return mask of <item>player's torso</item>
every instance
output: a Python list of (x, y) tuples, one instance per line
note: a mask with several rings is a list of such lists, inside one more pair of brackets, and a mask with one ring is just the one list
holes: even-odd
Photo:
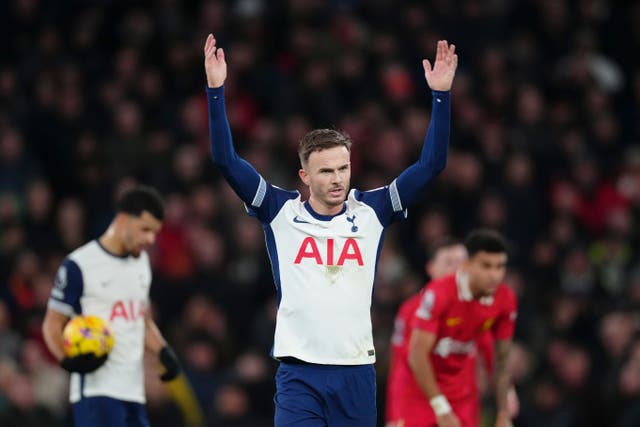
[[(350, 198), (343, 213), (330, 218), (320, 216), (309, 211), (299, 199), (288, 201), (266, 229), (267, 242), (281, 299), (279, 306), (275, 353), (284, 341), (278, 338), (293, 335), (300, 345), (318, 356), (317, 363), (349, 364), (346, 359), (367, 363), (374, 362), (370, 320), (370, 303), (377, 259), (382, 242), (383, 228), (371, 207)], [(337, 341), (343, 339), (346, 343), (337, 343), (332, 347), (331, 337)], [(320, 355), (341, 354), (337, 359)], [(305, 330), (298, 329), (302, 325)]]
[[(96, 243), (93, 247), (74, 253), (70, 257), (81, 269), (83, 280), (83, 291), (80, 301), (82, 313), (99, 316), (109, 323), (114, 333), (115, 344), (105, 365), (95, 372), (85, 376), (85, 395), (105, 395), (125, 400), (143, 402), (144, 396), (142, 361), (144, 349), (145, 315), (147, 310), (149, 289), (151, 281), (151, 272), (147, 254), (143, 252), (139, 257), (118, 257), (108, 253)], [(72, 378), (72, 400), (76, 400), (79, 387), (76, 383), (77, 379)]]
[(100, 248), (88, 257), (71, 257), (80, 267), (83, 277), (83, 293), (80, 300), (83, 313), (97, 315), (110, 323), (113, 330), (127, 334), (134, 328), (144, 325), (144, 318), (147, 308), (149, 290), (151, 279), (151, 273), (146, 253), (142, 253), (139, 258), (131, 257), (118, 257), (106, 253)]
[(431, 360), (434, 366), (438, 383), (447, 397), (454, 399), (466, 396), (474, 396), (477, 392), (475, 362), (475, 357), (477, 353), (477, 346), (476, 341), (483, 333), (492, 328), (499, 317), (504, 315), (504, 290), (501, 286), (493, 297), (480, 299), (466, 300), (460, 296), (456, 283), (452, 280), (447, 289), (437, 289), (443, 294), (448, 295), (449, 303), (440, 316), (437, 340), (431, 354)]
[[(278, 255), (278, 263), (283, 294), (283, 298), (308, 300), (319, 304), (326, 303), (351, 305), (355, 303), (367, 306), (373, 283), (376, 262), (383, 229), (377, 219), (373, 210), (365, 205), (348, 205), (344, 213), (327, 220), (315, 216), (306, 209), (303, 203), (292, 201), (287, 203), (271, 224)], [(334, 299), (339, 295), (340, 301)]]
[[(477, 350), (476, 340), (494, 326), (495, 322), (505, 314), (505, 289), (502, 285), (494, 297), (474, 300), (469, 297), (469, 291), (463, 291), (464, 286), (459, 284), (455, 274), (433, 282), (421, 293), (418, 308), (412, 311), (418, 321), (427, 321), (436, 328), (428, 330), (437, 336), (430, 357), (440, 389), (451, 400), (471, 398), (475, 400), (477, 391), (476, 381), (475, 358)], [(424, 397), (415, 380), (408, 364), (396, 363), (397, 371), (395, 387), (404, 400), (416, 399), (422, 401)], [(405, 313), (400, 313), (399, 318)], [(395, 354), (403, 354), (396, 351)]]
[[(496, 319), (500, 314), (499, 307), (495, 301), (489, 305), (483, 304), (476, 300), (468, 302), (464, 301), (456, 301), (445, 314), (440, 325), (438, 336), (438, 341), (435, 352), (437, 354), (446, 352), (457, 353), (467, 353), (466, 349), (467, 347), (475, 349), (475, 345), (471, 345), (482, 333), (490, 329), (493, 325)], [(452, 346), (447, 350), (444, 348), (438, 348), (441, 342), (448, 339)]]

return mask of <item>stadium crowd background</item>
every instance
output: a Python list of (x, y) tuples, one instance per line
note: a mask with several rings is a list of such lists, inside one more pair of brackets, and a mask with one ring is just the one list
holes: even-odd
[[(274, 362), (268, 358), (274, 326), (275, 294), (259, 222), (251, 219), (210, 162), (202, 49), (205, 36), (211, 31), (226, 50), (231, 72), (226, 88), (229, 117), (238, 149), (270, 181), (282, 187), (297, 188), (297, 140), (313, 127), (337, 127), (353, 137), (353, 186), (370, 189), (385, 184), (417, 157), (428, 122), (430, 98), (419, 60), (433, 57), (436, 39), (445, 38), (456, 44), (461, 58), (453, 93), (451, 147), (447, 168), (410, 214), (410, 220), (388, 233), (378, 269), (373, 304), (381, 425), (390, 334), (397, 305), (424, 283), (425, 247), (443, 235), (461, 236), (474, 226), (488, 226), (504, 232), (514, 246), (508, 281), (521, 298), (511, 367), (522, 404), (516, 427), (640, 426), (640, 234), (640, 3), (628, 1), (582, 0), (507, 0), (415, 1), (372, 0), (207, 1), (13, 0), (0, 2), (0, 35), (4, 43), (0, 55), (0, 426), (68, 426), (67, 374), (55, 365), (42, 344), (40, 325), (57, 267), (65, 254), (102, 232), (111, 218), (114, 198), (137, 181), (155, 186), (166, 196), (167, 218), (152, 255), (155, 274), (152, 296), (156, 319), (180, 357), (210, 427), (271, 426)], [(185, 425), (180, 412), (154, 374), (148, 377), (148, 406), (153, 427)]]

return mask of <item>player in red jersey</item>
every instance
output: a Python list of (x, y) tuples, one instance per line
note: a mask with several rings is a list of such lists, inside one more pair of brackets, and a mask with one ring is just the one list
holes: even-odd
[[(387, 401), (385, 414), (388, 427), (395, 427), (402, 418), (397, 413), (396, 406), (404, 407), (401, 401), (407, 393), (414, 393), (417, 398), (427, 402), (426, 398), (416, 382), (408, 362), (408, 348), (411, 331), (410, 323), (421, 301), (422, 291), (407, 299), (400, 307), (394, 322), (394, 329), (391, 339), (391, 347), (390, 364), (387, 385)], [(434, 280), (454, 273), (467, 258), (467, 252), (462, 242), (452, 239), (444, 239), (436, 244), (429, 250), (429, 254), (425, 269), (430, 279)]]
[(432, 282), (424, 292), (418, 309), (412, 321), (413, 332), (410, 339), (408, 360), (419, 387), (429, 400), (429, 405), (424, 404), (424, 399), (418, 401), (413, 393), (400, 400), (404, 406), (397, 408), (404, 416), (397, 424), (402, 427), (477, 427), (479, 422), (479, 409), (477, 384), (473, 365), (468, 362), (477, 352), (476, 341), (486, 331), (491, 330), (495, 339), (495, 352), (494, 375), (496, 387), (497, 415), (495, 427), (511, 427), (511, 422), (507, 406), (507, 396), (510, 385), (510, 377), (506, 365), (516, 318), (516, 297), (512, 290), (502, 283), (506, 272), (507, 256), (506, 245), (503, 238), (497, 233), (489, 230), (478, 230), (471, 233), (465, 241), (468, 257), (458, 272)]
[[(394, 323), (394, 330), (392, 335), (390, 348), (391, 352), (387, 386), (386, 427), (401, 427), (406, 424), (404, 420), (413, 413), (410, 407), (410, 414), (405, 414), (403, 410), (408, 406), (403, 401), (409, 396), (410, 401), (417, 405), (417, 401), (422, 401), (421, 405), (428, 405), (428, 400), (418, 385), (408, 362), (408, 347), (412, 329), (410, 323), (420, 303), (424, 290), (429, 284), (428, 282), (423, 290), (406, 300), (400, 307)], [(425, 269), (430, 279), (434, 280), (455, 273), (467, 258), (467, 250), (460, 241), (453, 239), (444, 239), (430, 249)], [(484, 367), (489, 375), (493, 372), (494, 339), (491, 331), (487, 331), (476, 340), (477, 354), (481, 356)], [(518, 414), (519, 404), (518, 397), (515, 390), (512, 386), (509, 391), (508, 402), (509, 412), (512, 417)], [(467, 362), (475, 373), (477, 362), (476, 357), (469, 357)], [(478, 407), (476, 411), (480, 411), (479, 395), (475, 396)]]

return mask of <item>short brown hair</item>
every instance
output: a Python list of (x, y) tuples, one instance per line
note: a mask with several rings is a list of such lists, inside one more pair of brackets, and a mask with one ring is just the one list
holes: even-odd
[(350, 152), (351, 145), (352, 143), (348, 135), (332, 129), (315, 129), (315, 130), (308, 132), (299, 142), (298, 154), (302, 165), (304, 166), (307, 162), (311, 153), (316, 151), (320, 151), (337, 146), (344, 146)]

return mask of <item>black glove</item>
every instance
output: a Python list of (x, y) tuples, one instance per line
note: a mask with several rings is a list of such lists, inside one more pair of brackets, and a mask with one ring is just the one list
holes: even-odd
[(181, 368), (177, 357), (173, 350), (167, 345), (160, 350), (159, 357), (160, 361), (165, 369), (165, 373), (160, 376), (161, 381), (165, 382), (170, 381), (174, 379), (180, 374)]
[(61, 367), (67, 371), (84, 374), (95, 371), (105, 363), (108, 357), (108, 355), (99, 356), (89, 353), (71, 357), (65, 357), (60, 363)]

